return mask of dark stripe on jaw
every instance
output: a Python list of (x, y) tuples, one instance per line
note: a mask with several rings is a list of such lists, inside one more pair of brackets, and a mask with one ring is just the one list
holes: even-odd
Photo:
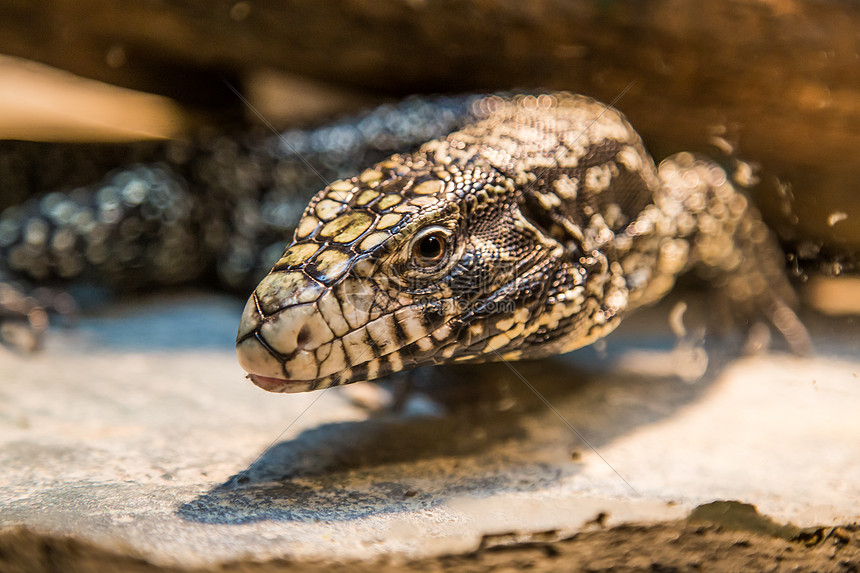
[[(399, 355), (402, 365), (401, 372), (415, 367), (421, 363), (423, 359), (434, 355), (432, 354), (426, 354), (418, 347), (417, 343), (413, 343), (405, 347), (408, 353), (404, 353), (403, 350), (399, 351)], [(414, 351), (411, 353), (408, 351)]]
[(406, 343), (407, 339), (406, 334), (401, 325), (394, 314), (392, 312), (392, 320), (395, 336), (397, 340), (397, 345), (398, 349), (403, 347)]
[(371, 356), (377, 356), (381, 354), (379, 346), (373, 338), (365, 325), (363, 328), (364, 334), (363, 342), (370, 348), (372, 352)]
[(421, 328), (421, 331), (427, 334), (435, 330), (432, 323), (428, 317), (431, 311), (425, 309), (425, 311), (414, 315), (414, 320), (418, 320), (417, 321)]
[(349, 376), (341, 376), (339, 380), (339, 384), (344, 384), (366, 380), (368, 369), (367, 363), (363, 363), (352, 367), (345, 371), (349, 373)]
[(377, 377), (388, 375), (391, 371), (391, 365), (387, 354), (379, 357), (375, 359), (378, 365)]

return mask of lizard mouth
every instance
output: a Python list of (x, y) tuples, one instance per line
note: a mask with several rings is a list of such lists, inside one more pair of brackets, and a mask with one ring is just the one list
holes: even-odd
[(305, 392), (313, 389), (315, 380), (291, 380), (254, 374), (248, 374), (246, 377), (259, 387), (269, 392), (290, 393), (294, 393)]

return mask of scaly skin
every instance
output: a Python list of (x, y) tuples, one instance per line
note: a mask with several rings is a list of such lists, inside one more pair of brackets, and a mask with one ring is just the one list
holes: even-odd
[(293, 241), (247, 302), (236, 339), (239, 362), (258, 386), (276, 392), (300, 392), (376, 378), (422, 365), (541, 357), (577, 349), (608, 335), (631, 310), (658, 300), (669, 291), (678, 275), (694, 266), (703, 270), (743, 312), (759, 311), (772, 320), (797, 352), (809, 351), (808, 335), (792, 310), (794, 295), (784, 273), (783, 257), (748, 198), (734, 188), (721, 167), (688, 154), (677, 154), (656, 167), (635, 131), (619, 112), (583, 96), (557, 94), (540, 96), (490, 97), (475, 103), (476, 119), (461, 130), (425, 144), (416, 152), (394, 156), (352, 178), (333, 182), (312, 199), (297, 227)]

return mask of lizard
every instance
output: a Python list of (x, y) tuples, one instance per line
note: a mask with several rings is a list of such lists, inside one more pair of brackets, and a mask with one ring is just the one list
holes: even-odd
[(250, 295), (241, 318), (236, 341), (238, 361), (255, 385), (272, 392), (303, 392), (378, 378), (424, 365), (538, 358), (575, 350), (607, 336), (631, 311), (664, 298), (680, 274), (696, 268), (726, 293), (741, 314), (761, 313), (775, 325), (795, 352), (808, 353), (812, 345), (794, 309), (796, 296), (785, 274), (785, 258), (747, 195), (734, 185), (724, 169), (706, 158), (680, 152), (655, 165), (641, 138), (619, 110), (584, 96), (561, 92), (540, 95), (488, 96), (473, 103), (474, 117), (459, 130), (428, 142), (415, 151), (394, 155), (351, 177), (331, 182), (310, 201), (284, 253)]

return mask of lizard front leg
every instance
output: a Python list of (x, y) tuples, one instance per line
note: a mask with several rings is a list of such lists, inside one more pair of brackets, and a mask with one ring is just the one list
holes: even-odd
[(804, 355), (812, 352), (812, 343), (805, 328), (795, 312), (797, 297), (786, 275), (784, 257), (773, 235), (763, 222), (758, 211), (747, 196), (733, 185), (723, 168), (711, 161), (686, 153), (679, 153), (668, 158), (659, 165), (658, 174), (662, 189), (656, 203), (674, 225), (677, 236), (685, 239), (689, 247), (687, 266), (693, 267), (726, 295), (735, 310), (742, 316), (763, 315), (781, 332), (793, 352)]

